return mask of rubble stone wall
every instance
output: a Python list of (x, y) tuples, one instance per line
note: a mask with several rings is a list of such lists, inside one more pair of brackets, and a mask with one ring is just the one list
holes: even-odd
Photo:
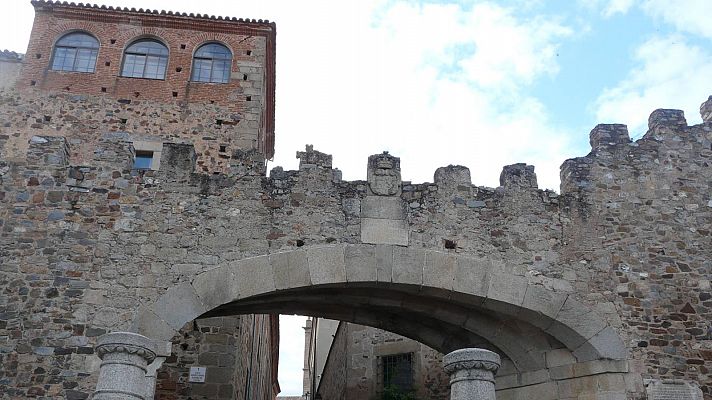
[[(84, 165), (91, 166), (95, 161), (96, 153), (103, 151), (101, 144), (109, 134), (115, 139), (133, 143), (137, 142), (162, 143), (167, 142), (192, 144), (195, 148), (197, 171), (209, 174), (230, 172), (232, 154), (239, 149), (248, 152), (258, 147), (258, 120), (232, 111), (228, 107), (212, 104), (191, 104), (165, 103), (133, 98), (119, 99), (103, 96), (92, 96), (51, 92), (6, 90), (0, 92), (0, 133), (4, 138), (4, 145), (0, 150), (3, 160), (20, 161), (24, 159), (29, 145), (29, 138), (35, 135), (65, 136), (70, 144), (70, 164), (80, 166)], [(126, 167), (132, 166), (133, 158), (122, 159)], [(255, 154), (256, 160), (265, 159)]]
[[(164, 292), (202, 272), (235, 260), (299, 247), (333, 243), (360, 243), (362, 205), (370, 193), (367, 181), (343, 182), (328, 156), (309, 148), (300, 154), (299, 171), (272, 170), (268, 178), (253, 153), (233, 149), (223, 174), (195, 173), (193, 160), (201, 145), (165, 143), (159, 172), (131, 170), (132, 143), (100, 119), (86, 125), (91, 131), (79, 129), (89, 118), (77, 117), (77, 127), (53, 128), (78, 109), (100, 107), (104, 98), (89, 96), (76, 102), (65, 96), (52, 97), (41, 107), (37, 95), (2, 94), (0, 146), (0, 391), (7, 398), (50, 396), (84, 399), (93, 387), (99, 360), (92, 353), (96, 337), (108, 331), (127, 330), (142, 305), (154, 303)], [(633, 144), (619, 125), (601, 125), (592, 130), (592, 153), (563, 163), (561, 194), (537, 189), (533, 167), (520, 164), (504, 167), (499, 188), (473, 186), (465, 167), (449, 166), (436, 171), (434, 183), (403, 183), (399, 188), (410, 247), (498, 258), (541, 285), (572, 295), (602, 314), (629, 346), (631, 371), (640, 378), (626, 383), (627, 398), (644, 398), (643, 379), (674, 379), (698, 382), (706, 399), (712, 398), (711, 266), (712, 194), (712, 126), (708, 117), (703, 124), (687, 127), (680, 112), (660, 109), (652, 114), (649, 133)], [(175, 118), (160, 113), (153, 118), (155, 131)], [(181, 352), (182, 337), (175, 337), (176, 361), (184, 357)], [(143, 129), (139, 123), (120, 130), (130, 135)], [(185, 368), (168, 363), (162, 373), (181, 375), (170, 368)], [(57, 109), (45, 123), (44, 112), (36, 107)], [(575, 384), (569, 395), (589, 384)], [(179, 392), (175, 399), (190, 396)]]

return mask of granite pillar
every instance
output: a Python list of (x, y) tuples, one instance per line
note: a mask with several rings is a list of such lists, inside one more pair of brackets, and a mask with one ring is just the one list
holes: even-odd
[(484, 349), (474, 348), (467, 348), (454, 351), (444, 356), (443, 362), (445, 371), (450, 375), (451, 395), (451, 400), (495, 400), (495, 375), (501, 364), (500, 356), (493, 352)]
[(121, 332), (113, 332), (99, 338), (96, 348), (96, 353), (102, 360), (100, 367), (98, 382), (92, 400), (150, 400), (153, 396), (153, 391), (146, 388), (148, 382), (155, 382), (147, 377), (148, 365), (152, 363), (156, 357), (155, 343), (149, 338), (135, 333)]

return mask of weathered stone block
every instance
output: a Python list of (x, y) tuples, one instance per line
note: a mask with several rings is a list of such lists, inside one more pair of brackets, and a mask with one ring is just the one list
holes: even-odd
[(235, 279), (230, 269), (226, 267), (219, 267), (199, 274), (194, 278), (192, 284), (198, 296), (208, 310), (237, 299), (239, 295)]
[(229, 266), (232, 271), (238, 290), (239, 298), (244, 298), (276, 290), (274, 275), (268, 256), (260, 256), (258, 257), (245, 259), (230, 263)]
[(607, 326), (575, 350), (573, 354), (580, 361), (594, 360), (600, 358), (605, 358), (617, 360), (623, 360), (627, 358), (627, 350), (622, 340), (612, 327)]
[(423, 270), (425, 262), (425, 251), (421, 249), (406, 248), (398, 246), (393, 248), (393, 259), (392, 282), (397, 283), (420, 285), (423, 283)]
[(555, 318), (556, 322), (546, 329), (546, 332), (551, 334), (571, 349), (576, 349), (589, 339), (606, 327), (605, 321), (595, 313), (591, 311), (588, 307), (569, 296)]
[(485, 307), (489, 309), (509, 315), (516, 315), (520, 310), (521, 305), (523, 304), (528, 282), (526, 277), (507, 274), (499, 271), (492, 273), (485, 303)]
[(404, 219), (405, 215), (403, 202), (400, 197), (384, 196), (366, 196), (361, 203), (361, 217), (366, 218), (400, 220)]
[(373, 282), (377, 280), (376, 261), (376, 247), (365, 245), (346, 245), (344, 257), (346, 276), (347, 281), (352, 282)]
[(288, 252), (271, 254), (269, 257), (274, 273), (275, 285), (278, 290), (307, 286), (311, 285), (311, 281), (310, 276), (307, 258), (307, 252), (304, 250), (295, 250)]
[(563, 305), (568, 295), (565, 293), (557, 292), (547, 289), (542, 286), (530, 284), (527, 287), (525, 297), (522, 305), (523, 309), (520, 314), (521, 318), (530, 323), (540, 328), (545, 329), (550, 326)]
[(338, 246), (316, 247), (308, 249), (307, 254), (312, 285), (322, 284), (342, 283), (346, 282), (346, 276), (344, 256), (344, 245), (336, 245)]
[(377, 245), (375, 250), (376, 264), (376, 277), (379, 282), (392, 282), (393, 257), (393, 252), (394, 246), (388, 245)]
[(492, 263), (489, 259), (468, 257), (464, 256), (459, 256), (456, 261), (454, 270), (453, 291), (481, 297), (483, 302), (485, 297), (486, 299), (490, 283), (492, 267)]
[(149, 337), (166, 341), (171, 340), (178, 330), (178, 329), (172, 327), (155, 314), (148, 306), (141, 306), (138, 310), (136, 315), (133, 319), (132, 323), (129, 329), (130, 331)]
[(546, 352), (545, 356), (546, 360), (546, 364), (547, 368), (557, 367), (559, 366), (572, 364), (576, 362), (576, 360), (569, 349), (553, 349)]
[(202, 302), (192, 286), (187, 282), (171, 288), (163, 295), (151, 306), (151, 310), (162, 320), (176, 330), (181, 328), (185, 323), (194, 319), (209, 310)]
[(401, 220), (380, 219), (368, 218), (361, 218), (361, 242), (371, 244), (390, 244), (404, 246), (408, 246), (408, 227), (405, 221)]
[(425, 254), (425, 262), (423, 272), (423, 286), (426, 286), (448, 290), (452, 290), (455, 273), (456, 265), (460, 258), (452, 254), (444, 253), (433, 251), (427, 251)]

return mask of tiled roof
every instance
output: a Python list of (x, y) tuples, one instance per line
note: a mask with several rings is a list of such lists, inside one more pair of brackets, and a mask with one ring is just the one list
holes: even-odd
[(226, 21), (243, 22), (251, 23), (270, 24), (269, 20), (243, 18), (227, 17), (204, 14), (185, 13), (161, 10), (146, 9), (140, 8), (140, 9), (124, 7), (114, 7), (110, 6), (85, 3), (77, 3), (64, 1), (42, 0), (31, 0), (32, 6), (51, 6), (76, 7), (80, 8), (138, 13), (156, 15), (165, 15), (192, 18)]
[(23, 54), (12, 51), (7, 50), (4, 50), (0, 51), (0, 59), (5, 60), (21, 61), (22, 60), (24, 56)]

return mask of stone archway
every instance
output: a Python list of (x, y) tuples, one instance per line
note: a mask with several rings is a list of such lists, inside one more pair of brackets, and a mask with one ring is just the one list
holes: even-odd
[[(170, 289), (156, 301), (139, 309), (131, 327), (132, 332), (165, 343), (186, 323), (202, 316), (215, 316), (251, 313), (300, 313), (359, 323), (389, 330), (422, 342), (444, 353), (475, 346), (490, 349), (502, 355), (509, 368), (498, 380), (498, 390), (515, 392), (520, 388), (544, 390), (551, 399), (560, 399), (555, 381), (574, 379), (595, 374), (619, 374), (627, 372), (627, 349), (618, 334), (601, 316), (570, 294), (545, 287), (517, 268), (489, 258), (478, 258), (451, 253), (392, 245), (338, 244), (277, 253), (239, 260), (202, 273)], [(561, 357), (571, 361), (556, 364), (551, 362), (552, 357)], [(625, 387), (612, 389), (625, 392)]]

